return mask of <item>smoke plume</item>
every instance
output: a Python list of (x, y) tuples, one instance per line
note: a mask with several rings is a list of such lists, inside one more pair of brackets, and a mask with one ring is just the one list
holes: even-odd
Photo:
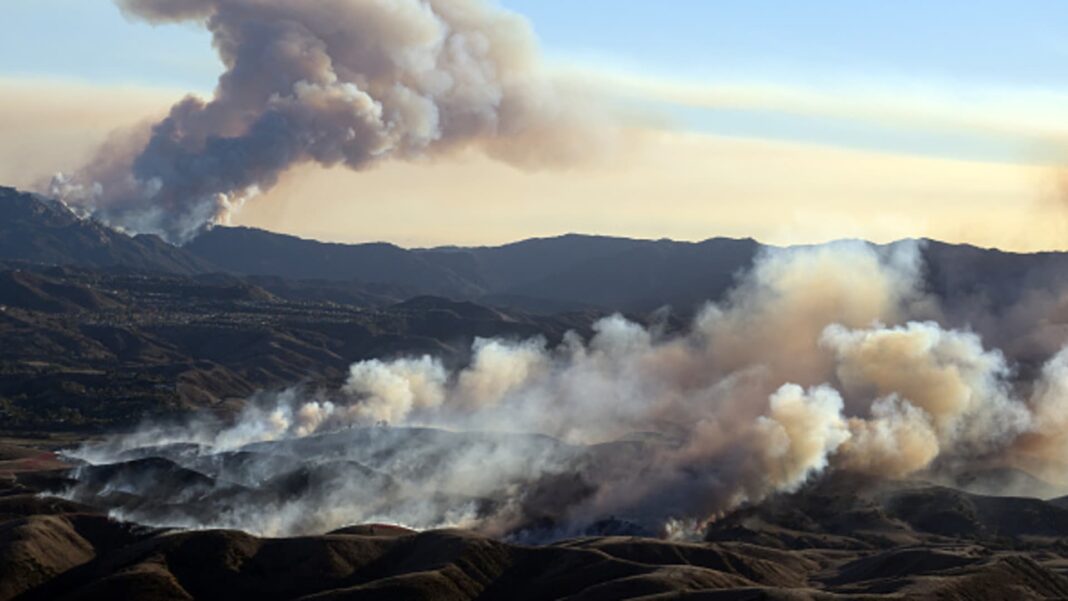
[[(923, 293), (920, 253), (912, 242), (878, 248), (863, 244), (841, 244), (767, 251), (721, 304), (709, 304), (683, 333), (667, 334), (614, 315), (598, 321), (588, 341), (570, 333), (555, 347), (542, 340), (476, 340), (468, 366), (452, 371), (432, 356), (356, 362), (342, 391), (316, 396), (297, 390), (255, 400), (232, 425), (196, 421), (183, 427), (151, 428), (78, 453), (92, 465), (162, 455), (185, 467), (259, 492), (210, 489), (200, 510), (124, 505), (120, 514), (143, 522), (190, 526), (227, 526), (273, 535), (321, 531), (361, 521), (386, 521), (418, 527), (458, 525), (504, 536), (541, 538), (596, 531), (610, 515), (654, 533), (692, 529), (736, 508), (797, 487), (829, 469), (896, 477), (988, 466), (1017, 466), (1051, 474), (1064, 465), (1068, 444), (1068, 349), (1052, 356), (1034, 382), (1018, 382), (1011, 362), (971, 331), (940, 326), (938, 303)], [(292, 490), (293, 470), (313, 470), (314, 488)], [(69, 492), (72, 497), (100, 491), (82, 483)]]
[(224, 69), (210, 100), (190, 95), (173, 106), (165, 120), (102, 148), (95, 159), (76, 173), (59, 175), (52, 181), (51, 194), (85, 208), (107, 223), (137, 232), (156, 233), (179, 244), (211, 224), (224, 221), (248, 199), (272, 187), (288, 168), (305, 162), (362, 169), (382, 160), (430, 157), (471, 146), (516, 165), (566, 164), (597, 151), (599, 137), (607, 133), (593, 112), (581, 109), (540, 67), (535, 40), (526, 21), (484, 0), (328, 0), (309, 2), (273, 0), (116, 0), (125, 15), (153, 23), (194, 22), (209, 29)]

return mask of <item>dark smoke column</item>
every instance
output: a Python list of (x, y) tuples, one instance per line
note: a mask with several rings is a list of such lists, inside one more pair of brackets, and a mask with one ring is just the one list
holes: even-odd
[(567, 162), (589, 142), (589, 121), (565, 103), (540, 69), (532, 33), (524, 19), (480, 0), (115, 0), (125, 14), (154, 23), (194, 21), (208, 28), (225, 69), (210, 101), (190, 96), (173, 106), (168, 116), (147, 131), (101, 150), (90, 164), (74, 174), (57, 175), (50, 191), (71, 204), (80, 205), (111, 224), (136, 232), (158, 233), (174, 243), (184, 242), (212, 223), (222, 222), (248, 199), (272, 187), (286, 168), (308, 162), (360, 169), (382, 159), (434, 155), (473, 145), (496, 157), (518, 163)]

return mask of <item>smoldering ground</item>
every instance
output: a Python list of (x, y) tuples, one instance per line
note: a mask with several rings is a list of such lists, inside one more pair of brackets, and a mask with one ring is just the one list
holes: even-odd
[(1059, 478), (1068, 450), (1068, 350), (1056, 351), (1032, 377), (1022, 377), (1014, 361), (966, 327), (949, 327), (945, 309), (924, 288), (922, 256), (916, 243), (904, 242), (882, 247), (854, 243), (767, 250), (721, 302), (705, 306), (683, 333), (665, 333), (613, 315), (600, 321), (587, 341), (572, 333), (552, 348), (543, 340), (477, 339), (466, 367), (452, 371), (430, 356), (354, 363), (343, 390), (314, 394), (293, 390), (257, 399), (231, 424), (199, 419), (181, 426), (149, 427), (73, 453), (88, 463), (73, 473), (64, 493), (75, 499), (103, 501), (119, 515), (143, 523), (190, 527), (229, 527), (264, 534), (318, 533), (358, 522), (390, 522), (418, 528), (454, 525), (502, 536), (543, 539), (593, 531), (659, 533), (698, 532), (701, 525), (743, 505), (794, 490), (823, 473), (845, 471), (881, 477), (944, 479), (988, 468), (1020, 468), (1046, 478), (1059, 490), (1068, 484)]
[(184, 242), (212, 223), (223, 222), (247, 200), (272, 187), (289, 167), (305, 163), (363, 169), (383, 160), (427, 158), (471, 147), (522, 167), (574, 164), (614, 145), (615, 129), (603, 110), (590, 110), (579, 95), (548, 75), (541, 64), (533, 34), (525, 19), (483, 0), (423, 0), (290, 2), (285, 0), (115, 0), (127, 16), (152, 23), (193, 22), (210, 30), (224, 70), (210, 100), (190, 95), (173, 106), (167, 117), (151, 126), (118, 136), (81, 169), (54, 177), (49, 191), (69, 204), (84, 208), (98, 219), (133, 232), (158, 234), (175, 243)]

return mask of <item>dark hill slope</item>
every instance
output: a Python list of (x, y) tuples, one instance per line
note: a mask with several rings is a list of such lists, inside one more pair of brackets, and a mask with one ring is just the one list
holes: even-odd
[(687, 312), (709, 300), (720, 300), (734, 283), (737, 276), (751, 265), (762, 245), (750, 239), (738, 240), (723, 238), (715, 238), (698, 243), (651, 241), (634, 245), (616, 254), (584, 258), (561, 270), (536, 279), (514, 285), (501, 292), (515, 296), (584, 303), (626, 311), (651, 311), (667, 304)]
[(329, 244), (251, 229), (217, 227), (195, 239), (184, 249), (233, 273), (291, 278), (362, 282), (404, 287), (411, 294), (426, 293), (545, 312), (590, 307), (606, 310), (649, 311), (667, 304), (687, 312), (707, 300), (720, 298), (733, 282), (735, 275), (749, 266), (762, 245), (754, 241), (717, 238), (698, 243), (573, 235), (527, 240), (498, 247), (446, 248), (407, 250), (387, 244)]
[(11, 188), (0, 187), (0, 260), (28, 261), (42, 264), (71, 265), (100, 268), (122, 268), (145, 271), (187, 274), (216, 270), (210, 263), (151, 235), (128, 236), (92, 220), (80, 218), (59, 202), (35, 195), (23, 193)]
[[(591, 536), (538, 545), (521, 545), (458, 529), (418, 531), (369, 523), (302, 537), (261, 538), (233, 530), (166, 530), (111, 520), (98, 507), (48, 499), (33, 483), (55, 477), (56, 471), (0, 479), (0, 506), (9, 498), (7, 513), (0, 513), (0, 601), (70, 599), (189, 600), (256, 599), (260, 601), (346, 599), (456, 600), (777, 599), (819, 600), (890, 599), (1062, 599), (1068, 597), (1068, 578), (1064, 576), (1063, 513), (1036, 500), (990, 500), (915, 483), (870, 482), (853, 479), (814, 483), (765, 507), (745, 510), (711, 525), (709, 541), (680, 542), (631, 536)], [(180, 490), (205, 486), (211, 479), (156, 458), (95, 469), (91, 476), (102, 480), (139, 471)], [(958, 529), (926, 526), (957, 515), (968, 517)]]
[(481, 290), (476, 283), (455, 274), (449, 269), (426, 260), (418, 254), (387, 243), (351, 244), (326, 243), (249, 228), (230, 228), (216, 227), (202, 234), (184, 247), (187, 251), (232, 273), (298, 279), (355, 280), (368, 283), (401, 285), (422, 292), (468, 297), (480, 295)]
[(442, 247), (415, 251), (434, 263), (446, 266), (482, 283), (490, 290), (503, 291), (567, 271), (584, 262), (612, 257), (625, 253), (658, 244), (649, 240), (575, 234), (567, 234), (561, 236), (529, 239), (498, 246), (468, 247)]
[[(361, 282), (361, 293), (381, 294), (367, 286), (389, 286), (388, 295), (401, 298), (426, 293), (489, 304), (549, 312), (587, 307), (613, 310), (645, 312), (668, 304), (686, 314), (708, 300), (718, 300), (766, 247), (751, 239), (712, 238), (701, 242), (632, 239), (570, 234), (557, 237), (532, 239), (495, 247), (448, 247), (406, 250), (389, 244), (345, 244), (323, 243), (254, 229), (216, 227), (187, 245), (185, 250), (232, 273), (341, 282)], [(921, 244), (926, 287), (968, 322), (978, 314), (1004, 311), (1031, 297), (1053, 294), (1068, 285), (1068, 252), (1025, 254), (924, 240)]]
[(4, 429), (46, 428), (62, 430), (106, 427), (200, 407), (212, 407), (227, 413), (255, 392), (300, 384), (335, 387), (345, 379), (350, 363), (364, 359), (428, 353), (454, 363), (463, 361), (474, 336), (524, 338), (539, 336), (558, 341), (569, 328), (586, 333), (598, 313), (578, 313), (543, 316), (426, 296), (375, 307), (278, 296), (235, 276), (215, 274), (192, 276), (101, 271), (69, 267), (26, 267), (0, 272), (0, 423)]
[(965, 244), (951, 244), (925, 239), (923, 251), (926, 267), (926, 276), (929, 290), (946, 301), (967, 302), (998, 311), (1018, 301), (1022, 295), (1030, 291), (1059, 289), (1068, 284), (1068, 253), (1060, 252), (1018, 253), (978, 247)]

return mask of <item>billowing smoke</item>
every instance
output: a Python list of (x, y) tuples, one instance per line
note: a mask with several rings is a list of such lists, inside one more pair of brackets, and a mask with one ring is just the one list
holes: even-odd
[(325, 0), (310, 2), (275, 0), (115, 0), (126, 15), (153, 23), (194, 22), (208, 28), (225, 69), (210, 100), (188, 95), (160, 123), (107, 145), (83, 170), (55, 177), (50, 192), (71, 204), (83, 206), (104, 221), (132, 231), (159, 234), (174, 242), (186, 241), (211, 223), (222, 222), (248, 199), (272, 187), (289, 167), (307, 162), (361, 169), (382, 160), (430, 157), (470, 146), (519, 165), (562, 164), (595, 153), (608, 129), (596, 124), (604, 118), (579, 107), (574, 95), (564, 92), (540, 67), (535, 40), (525, 20), (484, 0)]
[[(322, 531), (356, 522), (385, 521), (420, 527), (459, 525), (514, 537), (559, 536), (601, 528), (610, 515), (649, 532), (692, 529), (735, 508), (799, 486), (827, 470), (844, 470), (880, 476), (937, 478), (944, 471), (1012, 465), (1048, 475), (1062, 471), (1068, 452), (1068, 349), (1051, 358), (1035, 382), (1018, 382), (1008, 358), (968, 330), (947, 329), (938, 323), (939, 307), (921, 289), (922, 266), (917, 246), (907, 242), (881, 248), (843, 242), (825, 246), (767, 251), (722, 303), (707, 305), (685, 333), (667, 334), (614, 315), (598, 321), (588, 341), (570, 333), (555, 347), (542, 340), (475, 340), (467, 367), (452, 372), (432, 356), (357, 362), (342, 391), (312, 395), (295, 389), (254, 402), (232, 425), (196, 421), (184, 427), (152, 428), (81, 451), (80, 456), (97, 464), (161, 455), (219, 480), (203, 495), (201, 509), (122, 504), (122, 514), (139, 521), (184, 526), (225, 526), (272, 534)], [(89, 477), (69, 494), (100, 494), (100, 487), (83, 489)], [(307, 472), (294, 485), (294, 470)]]

